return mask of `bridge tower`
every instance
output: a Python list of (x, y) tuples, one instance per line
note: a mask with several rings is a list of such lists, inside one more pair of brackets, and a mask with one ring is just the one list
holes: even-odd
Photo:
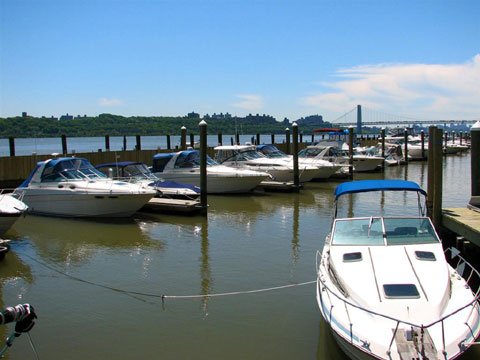
[(357, 105), (357, 127), (356, 132), (359, 136), (362, 132), (362, 112), (361, 105)]

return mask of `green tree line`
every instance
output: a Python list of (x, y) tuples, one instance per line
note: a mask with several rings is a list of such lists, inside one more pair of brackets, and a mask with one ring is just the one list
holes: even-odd
[[(4, 138), (11, 137), (21, 138), (50, 137), (58, 137), (64, 134), (69, 137), (103, 136), (108, 135), (112, 136), (135, 135), (149, 136), (168, 135), (180, 135), (182, 125), (187, 128), (187, 133), (198, 134), (200, 117), (171, 117), (161, 116), (145, 117), (141, 116), (125, 117), (120, 115), (106, 114), (101, 114), (94, 117), (84, 117), (67, 120), (58, 120), (54, 118), (21, 117), (0, 118), (0, 137)], [(228, 134), (240, 133), (245, 134), (275, 134), (284, 133), (286, 127), (292, 127), (287, 118), (280, 122), (268, 115), (250, 115), (245, 117), (213, 118), (205, 119), (208, 125), (207, 130), (210, 135), (219, 133)], [(306, 134), (310, 134), (315, 128), (328, 126), (328, 123), (324, 123), (321, 116), (316, 115), (306, 118), (298, 119), (299, 130)]]

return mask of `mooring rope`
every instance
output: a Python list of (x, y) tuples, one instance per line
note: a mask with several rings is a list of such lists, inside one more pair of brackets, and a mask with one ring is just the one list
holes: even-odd
[(166, 299), (193, 299), (210, 297), (208, 298), (239, 295), (245, 294), (249, 294), (279, 290), (287, 288), (296, 287), (312, 284), (316, 282), (316, 280), (299, 283), (294, 283), (285, 285), (266, 288), (250, 290), (219, 293), (205, 294), (183, 295), (170, 295), (150, 293), (128, 290), (117, 288), (87, 280), (71, 275), (41, 261), (25, 253), (24, 255), (46, 268), (62, 275), (73, 280), (99, 287), (113, 291), (131, 295), (137, 295), (149, 297), (161, 298), (163, 302)]

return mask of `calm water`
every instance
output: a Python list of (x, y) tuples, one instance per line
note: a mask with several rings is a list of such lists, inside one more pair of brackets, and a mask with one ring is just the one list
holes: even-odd
[[(239, 196), (209, 196), (209, 218), (140, 214), (130, 221), (116, 222), (96, 222), (29, 216), (22, 218), (8, 234), (13, 241), (12, 250), (0, 265), (2, 307), (27, 302), (34, 305), (39, 317), (30, 334), (41, 359), (320, 359), (345, 359), (323, 322), (316, 301), (314, 284), (258, 293), (208, 298), (177, 299), (167, 298), (163, 304), (160, 295), (200, 295), (261, 289), (315, 280), (315, 252), (321, 249), (330, 224), (335, 182), (307, 183), (300, 194), (275, 194)], [(466, 206), (470, 192), (470, 156), (450, 156), (445, 163), (444, 206)], [(388, 168), (385, 175), (379, 173), (356, 176), (356, 178), (406, 178), (419, 182), (426, 188), (427, 172), (426, 164), (412, 163), (407, 167)], [(35, 359), (26, 335), (22, 335), (8, 352), (8, 359)], [(354, 211), (378, 204), (368, 199), (349, 204)], [(467, 354), (466, 359), (479, 359), (480, 351), (478, 347)]]

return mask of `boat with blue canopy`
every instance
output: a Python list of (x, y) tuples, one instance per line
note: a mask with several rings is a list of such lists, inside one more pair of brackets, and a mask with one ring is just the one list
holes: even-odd
[[(335, 190), (335, 205), (333, 223), (322, 250), (317, 252), (317, 279), (316, 296), (321, 314), (343, 351), (352, 359), (377, 359), (394, 360), (417, 359), (453, 359), (464, 353), (476, 340), (480, 334), (480, 274), (453, 248), (444, 250), (438, 234), (426, 213), (425, 201), (427, 193), (416, 182), (400, 180), (362, 180), (339, 184)], [(368, 203), (364, 206), (349, 207), (348, 216), (338, 216), (345, 200), (351, 205), (353, 200), (349, 195), (357, 197), (368, 196)], [(375, 198), (375, 193), (391, 196), (378, 210), (369, 205)], [(418, 212), (405, 201), (411, 193), (418, 198)], [(351, 212), (365, 211), (367, 216), (356, 216)], [(395, 214), (389, 214), (391, 204)]]

